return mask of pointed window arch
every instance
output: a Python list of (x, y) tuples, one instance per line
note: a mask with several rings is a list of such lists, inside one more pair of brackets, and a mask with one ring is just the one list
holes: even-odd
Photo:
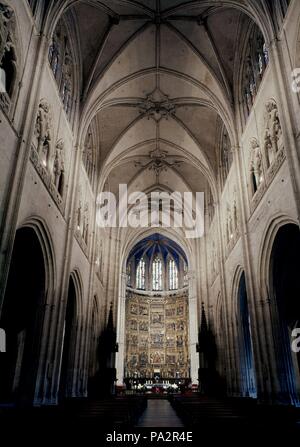
[(245, 124), (250, 114), (260, 85), (269, 62), (269, 53), (262, 33), (256, 24), (254, 25), (249, 33), (246, 47), (247, 49), (244, 58), (242, 77), (241, 93), (244, 112)]
[(146, 263), (144, 258), (141, 258), (141, 259), (138, 264), (136, 272), (136, 288), (144, 290), (145, 288), (145, 277)]
[(178, 289), (178, 269), (174, 259), (169, 259), (168, 263), (168, 267), (169, 285), (169, 290), (174, 290)]
[(74, 63), (71, 50), (67, 31), (66, 27), (62, 21), (60, 21), (52, 37), (52, 40), (49, 48), (48, 57), (49, 63), (57, 84), (64, 110), (69, 119), (71, 114), (74, 100)]
[(162, 290), (162, 263), (161, 259), (157, 256), (156, 256), (152, 264), (152, 289), (156, 291), (161, 290)]

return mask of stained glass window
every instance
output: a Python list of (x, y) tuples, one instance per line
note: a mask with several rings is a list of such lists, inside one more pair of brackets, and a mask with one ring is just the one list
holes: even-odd
[(260, 30), (257, 26), (254, 26), (248, 38), (247, 51), (244, 59), (242, 87), (243, 103), (244, 114), (246, 123), (249, 116), (257, 94), (262, 79), (269, 62), (269, 53), (262, 34)]
[(139, 289), (145, 289), (145, 260), (142, 258), (139, 262), (137, 267), (136, 274), (136, 288)]
[(174, 290), (178, 289), (178, 271), (177, 266), (174, 260), (172, 259), (170, 259), (168, 263), (169, 282), (169, 288), (170, 290)]
[(62, 22), (59, 22), (53, 35), (48, 54), (49, 63), (57, 83), (64, 109), (68, 117), (70, 117), (73, 99), (72, 98), (74, 88), (73, 69), (73, 60), (68, 40), (66, 28)]
[(162, 262), (160, 258), (158, 257), (156, 257), (153, 262), (152, 265), (152, 289), (155, 290), (162, 290)]

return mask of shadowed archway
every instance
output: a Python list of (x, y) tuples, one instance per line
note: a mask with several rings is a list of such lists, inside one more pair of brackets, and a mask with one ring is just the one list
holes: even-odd
[(300, 361), (299, 354), (293, 353), (291, 349), (291, 333), (294, 328), (299, 327), (300, 321), (300, 304), (299, 300), (300, 290), (300, 282), (299, 278), (300, 264), (300, 235), (299, 226), (292, 224), (288, 224), (281, 227), (277, 233), (273, 245), (270, 259), (269, 274), (269, 281), (271, 305), (273, 316), (273, 330), (275, 342), (278, 375), (279, 379), (281, 392), (280, 399), (284, 402), (296, 401), (295, 380), (295, 374), (299, 372)]
[(46, 285), (46, 278), (44, 258), (40, 242), (35, 231), (31, 228), (26, 227), (18, 230), (15, 238), (9, 273), (0, 325), (5, 331), (7, 340), (6, 353), (2, 355), (3, 359), (1, 363), (0, 396), (1, 401), (13, 401), (32, 402), (34, 398), (39, 358), (40, 344), (44, 314), (44, 308)]

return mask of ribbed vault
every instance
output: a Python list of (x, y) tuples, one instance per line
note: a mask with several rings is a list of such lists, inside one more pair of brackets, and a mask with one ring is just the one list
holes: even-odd
[[(256, 20), (267, 40), (272, 31), (268, 18), (259, 1), (170, 1), (162, 0), (134, 1), (124, 0), (78, 1), (66, 0), (53, 8), (51, 29), (62, 13), (72, 17), (77, 29), (79, 50), (81, 55), (81, 115), (80, 130), (83, 141), (92, 121), (98, 130), (98, 190), (107, 189), (115, 192), (119, 183), (127, 183), (131, 189), (149, 190), (157, 186), (167, 190), (210, 191), (217, 201), (218, 182), (220, 163), (220, 144), (222, 133), (227, 132), (232, 147), (236, 142), (235, 105), (236, 62), (241, 33)], [(153, 163), (160, 163), (163, 167), (158, 174)]]

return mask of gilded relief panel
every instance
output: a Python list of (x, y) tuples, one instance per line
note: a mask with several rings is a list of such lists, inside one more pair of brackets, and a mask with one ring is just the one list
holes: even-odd
[(159, 373), (162, 378), (172, 378), (189, 377), (188, 329), (188, 297), (179, 295), (169, 296), (152, 297), (128, 292), (126, 304), (126, 344), (125, 377), (136, 377), (153, 378), (155, 374)]

